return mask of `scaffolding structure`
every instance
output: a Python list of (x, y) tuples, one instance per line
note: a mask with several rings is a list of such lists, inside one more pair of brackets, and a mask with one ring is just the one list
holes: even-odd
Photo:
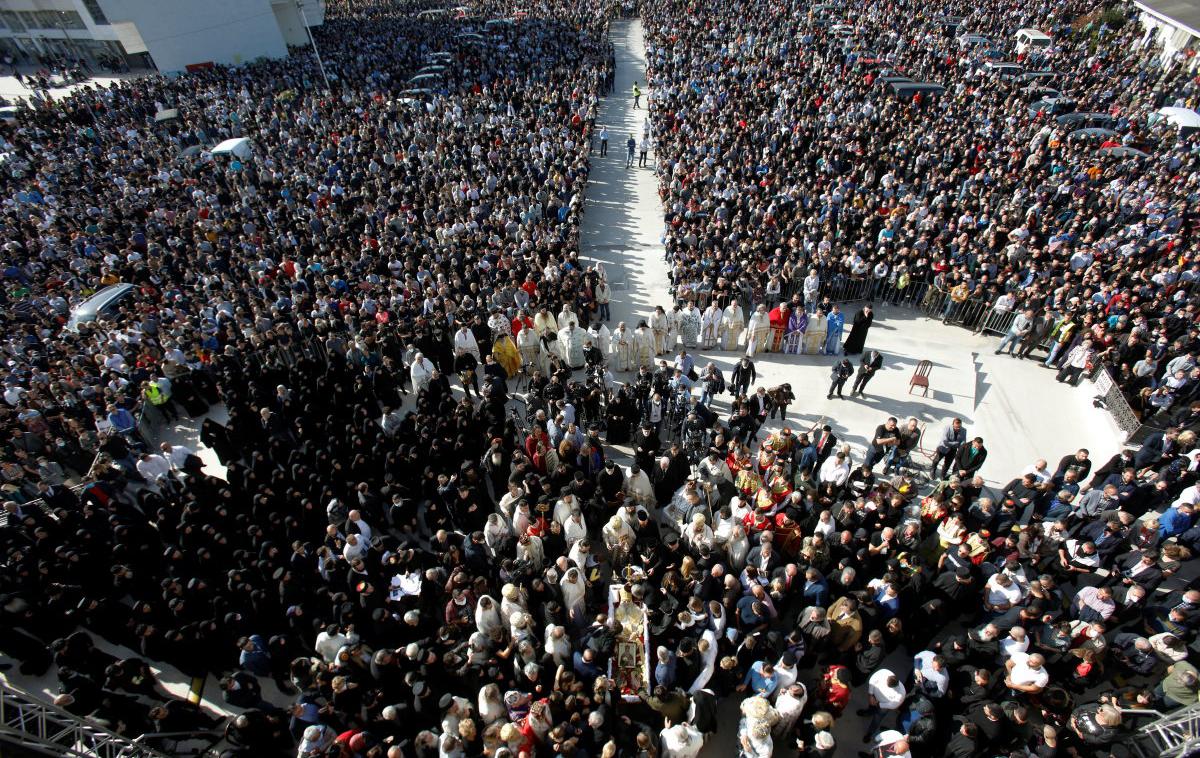
[(98, 726), (55, 706), (43, 702), (0, 681), (0, 744), (10, 744), (31, 752), (52, 756), (67, 756), (71, 758), (170, 758), (167, 754)]

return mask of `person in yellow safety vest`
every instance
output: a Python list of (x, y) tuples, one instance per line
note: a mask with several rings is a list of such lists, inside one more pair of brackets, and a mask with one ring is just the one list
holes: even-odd
[(146, 401), (167, 420), (174, 420), (178, 418), (178, 413), (174, 410), (169, 391), (164, 389), (158, 381), (148, 380), (143, 383), (143, 394)]
[(636, 80), (632, 88), (634, 103), (634, 108), (637, 109), (640, 107), (639, 105), (641, 93), (641, 90)]

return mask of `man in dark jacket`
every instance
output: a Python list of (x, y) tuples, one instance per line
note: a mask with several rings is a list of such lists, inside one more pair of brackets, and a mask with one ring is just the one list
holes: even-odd
[(956, 455), (954, 469), (960, 480), (966, 481), (973, 477), (983, 464), (987, 456), (987, 452), (981, 437), (975, 437), (971, 443), (963, 446)]
[(844, 385), (854, 371), (853, 367), (848, 359), (842, 359), (840, 362), (834, 365), (831, 371), (831, 384), (826, 398), (831, 400), (835, 391), (840, 399), (844, 399), (843, 391)]
[(735, 367), (731, 376), (731, 381), (735, 397), (740, 397), (746, 394), (750, 385), (756, 381), (757, 375), (754, 363), (747, 357), (743, 356)]
[(883, 356), (876, 350), (867, 350), (864, 354), (863, 354), (851, 392), (852, 397), (856, 394), (863, 398), (865, 387), (882, 366)]

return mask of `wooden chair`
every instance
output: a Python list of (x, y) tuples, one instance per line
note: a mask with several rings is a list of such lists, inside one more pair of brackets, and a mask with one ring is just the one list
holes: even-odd
[(923, 388), (923, 396), (927, 397), (930, 388), (929, 381), (929, 375), (933, 366), (929, 360), (921, 360), (918, 364), (916, 369), (910, 381), (910, 394), (912, 394), (915, 387), (919, 387)]

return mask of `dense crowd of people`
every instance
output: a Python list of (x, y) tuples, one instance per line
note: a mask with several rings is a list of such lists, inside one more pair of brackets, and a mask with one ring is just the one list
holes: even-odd
[[(837, 4), (759, 3), (747, 10), (718, 3), (654, 3), (646, 14), (655, 130), (673, 283), (678, 300), (776, 303), (797, 292), (815, 313), (823, 295), (855, 295), (924, 306), (970, 326), (1010, 325), (1013, 313), (1032, 312), (1022, 334), (1032, 345), (1061, 344), (1050, 363), (1059, 368), (1072, 348), (1091, 338), (1094, 366), (1107, 365), (1138, 413), (1164, 427), (1188, 412), (1197, 376), (1165, 389), (1157, 379), (1168, 360), (1195, 352), (1193, 286), (1200, 267), (1189, 254), (1196, 217), (1197, 130), (1181, 130), (1156, 113), (1161, 106), (1195, 106), (1199, 92), (1192, 58), (1161, 59), (1151, 37), (1119, 8), (1103, 19), (1090, 3), (1022, 3), (1002, 11), (972, 3), (873, 5), (853, 13)], [(897, 98), (886, 83), (896, 76), (943, 85), (945, 94)], [(1020, 27), (1040, 28), (1053, 36), (1051, 47), (1014, 53), (1014, 34)], [(988, 66), (1000, 60), (1022, 64), (1030, 75), (1007, 75)], [(1057, 118), (1073, 111), (1093, 114), (1089, 120), (1059, 124)], [(1113, 147), (1139, 148), (1150, 157), (1122, 157)], [(1058, 92), (1068, 99), (1049, 106), (1043, 98)], [(983, 42), (963, 43), (965, 34), (984, 36)]]
[[(615, 83), (609, 21), (633, 7), (551, 0), (519, 10), (491, 1), (460, 8), (337, 0), (317, 33), (331, 91), (309, 55), (84, 89), (0, 126), (9, 160), (4, 178), (4, 501), (1, 650), (29, 675), (56, 668), (60, 706), (126, 735), (223, 728), (227, 755), (370, 756), (696, 756), (715, 732), (734, 732), (739, 754), (1016, 756), (1098, 755), (1131, 731), (1130, 709), (1174, 710), (1200, 701), (1200, 674), (1189, 660), (1200, 613), (1191, 567), (1200, 546), (1196, 334), (1190, 257), (1196, 138), (1148, 118), (1158, 106), (1194, 103), (1195, 71), (1159, 57), (1135, 23), (1085, 18), (1086, 3), (831, 5), (644, 1), (650, 79), (632, 93), (649, 112), (676, 300), (635, 323), (611, 324), (606, 271), (579, 259), (579, 226), (590, 161), (602, 159), (595, 104)], [(792, 431), (786, 416), (805, 388), (759, 386), (754, 360), (762, 351), (835, 355), (829, 394), (864, 393), (882, 358), (868, 345), (872, 308), (839, 309), (838, 294), (866, 280), (872, 297), (910, 302), (944, 290), (946, 316), (975, 297), (1015, 314), (998, 350), (1046, 361), (1067, 382), (1102, 362), (1164, 423), (1139, 449), (1094, 462), (1086, 451), (1050, 451), (994, 492), (984, 487), (985, 440), (956, 420), (947, 424), (928, 468), (915, 459), (916, 422), (892, 417), (872, 432), (864, 459), (825, 427)], [(1052, 47), (1020, 56), (1031, 70), (1052, 69), (1079, 109), (1111, 114), (1114, 143), (1145, 148), (1150, 159), (1104, 157), (1045, 110), (1029, 111), (1028, 81), (999, 79), (955, 33), (986, 34), (1005, 56), (1017, 27), (1051, 31)], [(185, 446), (152, 444), (145, 425), (199, 414), (220, 401), (229, 421), (205, 420), (200, 438), (227, 469), (219, 479)], [(227, 721), (166, 693), (149, 668), (156, 661), (219, 683)], [(121, 282), (135, 290), (92, 322), (66, 323), (84, 297)], [(877, 79), (891, 72), (944, 84), (945, 94), (898, 100)], [(206, 148), (234, 136), (252, 140), (251, 158), (212, 156)], [(728, 378), (702, 356), (716, 349), (744, 354)], [(97, 636), (138, 653), (118, 660), (94, 644)], [(844, 715), (855, 690), (868, 694), (858, 722)]]

